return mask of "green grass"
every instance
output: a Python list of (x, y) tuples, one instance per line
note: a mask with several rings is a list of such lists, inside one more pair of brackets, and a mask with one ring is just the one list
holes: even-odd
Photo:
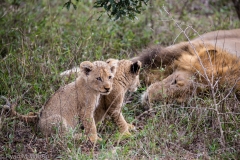
[[(25, 114), (31, 111), (38, 111), (58, 88), (72, 81), (72, 79), (63, 79), (59, 77), (59, 73), (80, 64), (83, 60), (105, 60), (109, 58), (127, 59), (135, 55), (142, 49), (154, 44), (161, 44), (165, 46), (187, 40), (176, 25), (176, 21), (191, 39), (198, 35), (190, 28), (192, 27), (200, 34), (219, 29), (231, 29), (239, 27), (240, 23), (232, 4), (220, 0), (206, 6), (197, 1), (190, 1), (186, 4), (175, 1), (152, 1), (152, 6), (147, 6), (140, 16), (134, 21), (123, 19), (116, 21), (111, 21), (105, 13), (101, 14), (101, 9), (93, 8), (93, 2), (85, 0), (81, 1), (77, 4), (77, 10), (68, 10), (61, 8), (64, 3), (56, 0), (50, 1), (17, 1), (20, 5), (13, 5), (11, 0), (0, 1), (0, 14), (0, 95), (7, 97), (13, 102), (19, 101), (18, 112)], [(219, 110), (224, 114), (218, 115), (212, 109), (212, 100), (209, 96), (195, 97), (190, 104), (182, 105), (161, 103), (155, 106), (153, 112), (138, 117), (143, 111), (140, 105), (140, 94), (147, 88), (143, 85), (137, 93), (130, 95), (131, 103), (124, 106), (123, 111), (125, 117), (128, 122), (133, 122), (137, 128), (138, 132), (132, 132), (134, 136), (119, 141), (119, 134), (114, 123), (109, 120), (98, 126), (99, 134), (104, 140), (94, 148), (84, 138), (78, 143), (71, 138), (71, 133), (64, 137), (54, 137), (44, 138), (36, 129), (35, 125), (20, 122), (0, 108), (1, 117), (0, 148), (0, 158), (20, 154), (47, 154), (50, 158), (59, 157), (66, 159), (157, 159), (163, 158), (184, 159), (196, 158), (204, 159), (209, 157), (213, 159), (237, 159), (240, 152), (239, 103), (235, 103), (233, 96), (221, 103)], [(225, 147), (221, 147), (220, 140), (219, 126), (216, 120), (216, 116), (220, 116), (226, 143)], [(163, 5), (170, 14), (165, 13)], [(4, 100), (0, 100), (0, 104), (4, 104)], [(230, 114), (226, 112), (234, 112), (238, 114)]]

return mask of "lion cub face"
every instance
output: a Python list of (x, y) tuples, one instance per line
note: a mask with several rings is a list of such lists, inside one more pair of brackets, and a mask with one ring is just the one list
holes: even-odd
[(128, 91), (133, 92), (135, 92), (140, 85), (139, 74), (141, 66), (141, 62), (139, 61), (133, 62), (129, 60), (123, 60), (109, 59), (106, 61), (109, 65), (114, 66), (118, 66), (117, 70), (118, 70), (115, 76), (116, 80), (122, 82), (126, 85)]
[(81, 76), (83, 76), (88, 85), (89, 88), (91, 88), (96, 91), (103, 95), (106, 95), (110, 93), (112, 89), (113, 78), (116, 72), (116, 66), (115, 64), (111, 64), (111, 65), (105, 62), (101, 61), (96, 61), (92, 63), (88, 61), (85, 61), (80, 64), (80, 68)]

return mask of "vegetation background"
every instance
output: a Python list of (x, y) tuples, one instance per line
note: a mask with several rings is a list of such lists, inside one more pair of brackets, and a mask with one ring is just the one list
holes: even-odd
[[(200, 34), (214, 30), (239, 28), (240, 23), (232, 2), (223, 0), (185, 0), (181, 1), (169, 0), (150, 0), (140, 15), (134, 21), (123, 17), (113, 22), (101, 8), (93, 8), (94, 0), (82, 0), (77, 3), (77, 9), (70, 8), (70, 11), (63, 7), (64, 1), (52, 0), (35, 0), (31, 1), (11, 0), (0, 0), (0, 94), (9, 98), (12, 103), (19, 101), (18, 112), (25, 114), (31, 111), (38, 111), (55, 91), (61, 86), (72, 81), (73, 78), (61, 79), (59, 73), (78, 65), (85, 60), (105, 60), (109, 58), (127, 59), (136, 55), (142, 49), (154, 44), (159, 44), (166, 46), (188, 40), (177, 26), (178, 24), (191, 39)], [(217, 94), (219, 102), (217, 108), (212, 107), (212, 96), (207, 94), (200, 97), (196, 97), (188, 104), (157, 104), (152, 111), (143, 113), (143, 109), (140, 105), (140, 95), (147, 88), (143, 86), (134, 94), (128, 94), (123, 110), (125, 116), (128, 122), (132, 122), (137, 128), (138, 132), (133, 132), (133, 136), (120, 140), (115, 124), (108, 120), (98, 126), (99, 135), (105, 140), (92, 149), (92, 145), (84, 139), (80, 142), (72, 140), (70, 132), (66, 137), (43, 137), (34, 124), (25, 124), (12, 117), (1, 106), (0, 111), (0, 159), (11, 159), (13, 155), (25, 155), (34, 154), (45, 155), (51, 159), (57, 158), (68, 159), (202, 159), (238, 159), (240, 155), (240, 106), (233, 94), (224, 100), (224, 93)], [(224, 137), (220, 137), (220, 129), (224, 131)], [(0, 98), (0, 104), (5, 104), (4, 100)]]

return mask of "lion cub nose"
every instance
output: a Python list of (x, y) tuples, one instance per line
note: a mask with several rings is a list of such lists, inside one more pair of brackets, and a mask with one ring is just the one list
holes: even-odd
[(109, 92), (110, 88), (108, 88), (104, 87), (107, 92)]

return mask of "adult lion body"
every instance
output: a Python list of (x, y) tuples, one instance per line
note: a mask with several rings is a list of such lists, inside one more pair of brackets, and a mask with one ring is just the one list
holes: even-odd
[[(176, 99), (180, 102), (185, 101), (187, 97), (191, 96), (195, 87), (196, 93), (200, 90), (204, 90), (209, 88), (205, 86), (217, 81), (209, 81), (212, 77), (221, 79), (219, 82), (220, 87), (227, 85), (234, 90), (238, 92), (239, 88), (238, 82), (240, 77), (238, 69), (240, 68), (238, 61), (239, 61), (240, 51), (240, 29), (233, 30), (221, 30), (207, 33), (189, 42), (184, 42), (164, 48), (157, 46), (150, 47), (137, 57), (132, 59), (141, 61), (146, 72), (142, 74), (146, 77), (144, 83), (151, 84), (143, 96), (143, 102), (147, 103), (156, 101), (160, 101), (168, 97), (168, 100)], [(206, 56), (209, 57), (209, 50), (213, 57), (206, 60)], [(160, 68), (165, 68), (165, 72), (159, 72)], [(199, 75), (202, 71), (204, 71), (204, 76), (200, 76)], [(220, 63), (214, 63), (216, 59)], [(197, 68), (195, 65), (202, 66)], [(198, 81), (199, 78), (204, 81)], [(197, 57), (198, 61), (195, 61)], [(203, 60), (204, 66), (202, 63)]]
[[(96, 142), (98, 138), (97, 133), (96, 127), (94, 119), (94, 110), (95, 110), (99, 100), (100, 94), (106, 95), (110, 93), (112, 89), (113, 78), (116, 70), (116, 66), (111, 66), (105, 62), (101, 61), (96, 61), (92, 63), (88, 61), (80, 63), (80, 76), (73, 82), (61, 88), (51, 97), (42, 110), (39, 121), (39, 125), (40, 129), (44, 134), (48, 135), (54, 132), (53, 128), (58, 128), (60, 133), (65, 132), (71, 128), (74, 129), (81, 123), (83, 124), (86, 133), (89, 138), (92, 142)], [(26, 120), (32, 117), (22, 116), (16, 113), (15, 108), (12, 108), (12, 112), (20, 118), (22, 118)]]

